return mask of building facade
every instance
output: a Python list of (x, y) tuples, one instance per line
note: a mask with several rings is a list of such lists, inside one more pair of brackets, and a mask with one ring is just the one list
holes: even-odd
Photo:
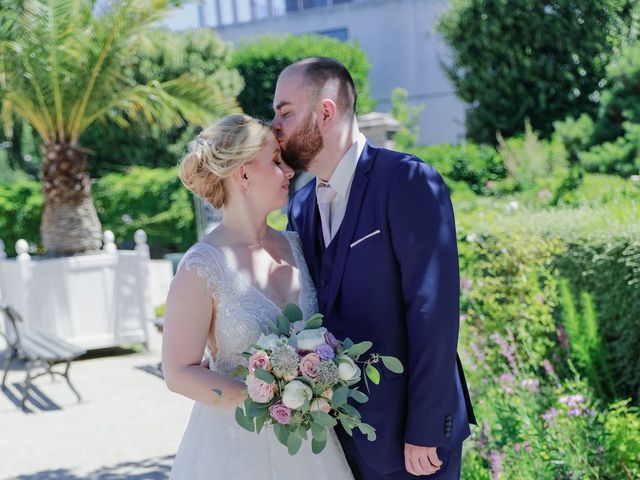
[(241, 40), (267, 34), (276, 35), (297, 35), (313, 33), (327, 35), (343, 41), (354, 41), (363, 49), (371, 65), (369, 77), (372, 97), (377, 101), (375, 111), (390, 112), (392, 90), (398, 86), (407, 90), (409, 105), (423, 107), (420, 118), (420, 144), (459, 143), (464, 137), (465, 104), (458, 98), (440, 62), (447, 62), (449, 50), (435, 30), (435, 22), (438, 16), (447, 6), (447, 0), (204, 0), (198, 4), (188, 4), (179, 9), (164, 22), (167, 27), (177, 30), (205, 27), (215, 28), (223, 39), (237, 44)]

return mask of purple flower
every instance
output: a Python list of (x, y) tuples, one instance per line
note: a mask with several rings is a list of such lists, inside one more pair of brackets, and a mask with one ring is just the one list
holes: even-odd
[(503, 456), (504, 455), (499, 452), (493, 450), (490, 454), (491, 471), (492, 475), (492, 480), (499, 480), (500, 478), (501, 469)]
[(331, 332), (327, 331), (324, 335), (326, 344), (335, 349), (339, 346), (339, 343)]
[(335, 357), (335, 353), (333, 349), (330, 345), (329, 345), (325, 343), (318, 345), (314, 350), (314, 352), (318, 354), (322, 360), (330, 360), (334, 358)]
[(572, 395), (559, 398), (559, 402), (566, 405), (571, 408), (575, 408), (586, 401), (584, 395), (580, 394), (575, 394), (577, 395)]
[(544, 359), (543, 362), (543, 366), (545, 370), (548, 375), (553, 375), (554, 373), (554, 369), (552, 364), (548, 359)]
[(527, 452), (531, 452), (533, 450), (532, 449), (528, 441), (524, 441), (524, 442), (514, 444), (514, 447), (513, 447), (516, 452), (518, 452), (521, 450), (523, 450)]
[(509, 344), (507, 340), (503, 338), (499, 333), (493, 333), (490, 338), (496, 342), (500, 346), (502, 355), (505, 357), (512, 368), (516, 368), (516, 363), (514, 354), (515, 352), (515, 347)]
[(469, 291), (471, 288), (473, 283), (471, 279), (467, 277), (463, 277), (461, 280), (461, 289), (465, 291)]
[(551, 408), (546, 412), (541, 415), (541, 416), (545, 421), (550, 422), (558, 415), (559, 411), (555, 408)]
[(285, 425), (290, 423), (291, 419), (291, 410), (280, 402), (270, 406), (268, 409), (271, 417), (279, 423)]
[(539, 387), (539, 381), (536, 379), (525, 379), (521, 381), (521, 386), (522, 386), (528, 389), (531, 393), (535, 393), (538, 391)]
[(515, 377), (511, 374), (509, 373), (505, 373), (500, 376), (501, 387), (507, 394), (512, 395), (514, 392), (515, 381)]
[(581, 416), (583, 412), (583, 411), (580, 407), (576, 407), (569, 410), (568, 410), (567, 414), (569, 417), (576, 416)]

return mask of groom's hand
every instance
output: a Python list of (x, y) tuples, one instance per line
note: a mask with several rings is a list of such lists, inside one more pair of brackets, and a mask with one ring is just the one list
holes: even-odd
[(419, 476), (422, 475), (430, 475), (436, 473), (442, 464), (437, 454), (436, 447), (424, 447), (405, 443), (404, 449), (405, 459), (405, 469), (411, 474)]

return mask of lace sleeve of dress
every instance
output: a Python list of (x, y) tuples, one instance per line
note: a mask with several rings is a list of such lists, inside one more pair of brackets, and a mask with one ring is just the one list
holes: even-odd
[(214, 247), (207, 244), (197, 243), (189, 249), (182, 258), (178, 266), (178, 271), (182, 268), (188, 271), (193, 271), (206, 282), (207, 290), (214, 295), (218, 296), (221, 287), (225, 280), (223, 263), (221, 260), (222, 253)]

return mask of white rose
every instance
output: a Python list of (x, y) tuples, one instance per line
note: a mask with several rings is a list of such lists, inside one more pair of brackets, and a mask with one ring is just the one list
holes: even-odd
[(304, 383), (296, 380), (294, 380), (287, 384), (284, 388), (282, 395), (282, 403), (287, 407), (293, 409), (301, 408), (304, 403), (305, 398), (310, 401), (312, 397), (312, 391), (310, 387)]
[(330, 405), (328, 401), (324, 398), (316, 398), (311, 402), (310, 406), (310, 410), (313, 411), (321, 411), (327, 413), (331, 412), (330, 411)]
[(325, 343), (325, 333), (327, 332), (326, 328), (322, 327), (317, 329), (304, 330), (298, 333), (296, 337), (297, 339), (297, 348), (303, 350), (312, 351), (319, 345)]
[(346, 355), (342, 355), (337, 358), (338, 363), (338, 372), (340, 379), (346, 382), (357, 381), (360, 379), (361, 373), (360, 368), (355, 364), (351, 358)]
[(273, 333), (272, 334), (266, 335), (262, 334), (256, 342), (256, 344), (265, 349), (274, 350), (276, 349), (277, 343), (280, 337), (277, 334)]

